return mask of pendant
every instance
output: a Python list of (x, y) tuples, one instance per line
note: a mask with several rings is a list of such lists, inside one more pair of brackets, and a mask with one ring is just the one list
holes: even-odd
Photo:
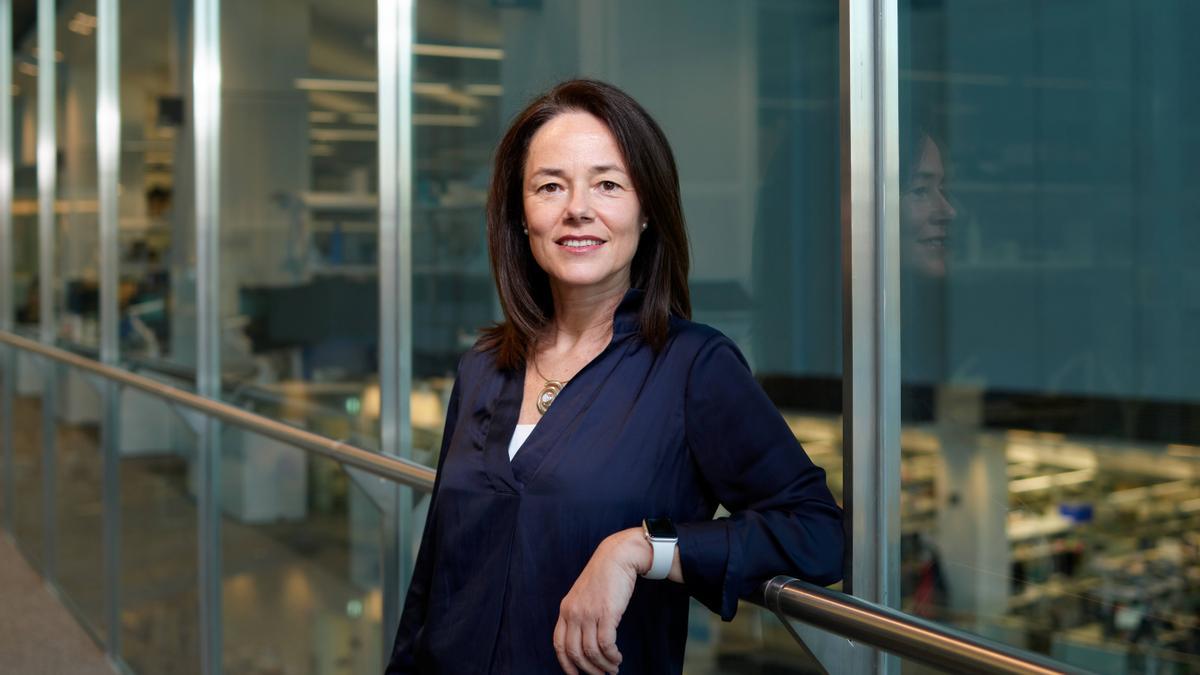
[(547, 380), (537, 400), (537, 408), (540, 414), (544, 415), (564, 387), (564, 383), (554, 380)]

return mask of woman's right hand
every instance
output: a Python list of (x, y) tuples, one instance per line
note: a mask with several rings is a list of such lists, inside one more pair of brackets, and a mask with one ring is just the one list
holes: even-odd
[(601, 543), (560, 605), (560, 614), (554, 630), (553, 643), (560, 664), (566, 675), (615, 673), (623, 659), (616, 645), (616, 629), (632, 596), (638, 575), (649, 569), (653, 552), (638, 528), (630, 528), (609, 536)]

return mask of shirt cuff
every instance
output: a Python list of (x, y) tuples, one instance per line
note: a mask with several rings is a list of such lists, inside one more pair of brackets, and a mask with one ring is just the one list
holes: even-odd
[(721, 617), (722, 621), (731, 621), (736, 613), (738, 603), (737, 584), (729, 581), (737, 578), (741, 565), (738, 547), (730, 547), (730, 528), (726, 518), (715, 520), (678, 524), (677, 529), (681, 568), (685, 587), (689, 594)]

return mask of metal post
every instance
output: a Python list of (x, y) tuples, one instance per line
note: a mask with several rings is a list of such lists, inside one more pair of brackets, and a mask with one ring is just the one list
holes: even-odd
[[(100, 360), (107, 365), (116, 366), (119, 358), (118, 313), (118, 195), (120, 136), (119, 62), (119, 0), (97, 0), (97, 145), (100, 247)], [(120, 655), (120, 544), (119, 413), (120, 389), (114, 381), (105, 379), (103, 387), (103, 413), (101, 429), (101, 446), (103, 458), (103, 532), (104, 610), (108, 628), (107, 653), (115, 661)]]
[[(56, 334), (55, 297), (56, 276), (55, 211), (57, 160), (55, 92), (56, 87), (55, 30), (56, 9), (54, 0), (39, 0), (37, 19), (38, 48), (37, 107), (38, 126), (37, 139), (38, 214), (39, 236), (39, 290), (40, 340), (45, 344), (54, 344)], [(53, 584), (56, 578), (56, 468), (57, 366), (48, 362), (43, 365), (42, 422), (43, 426), (43, 573), (46, 581)]]
[[(12, 206), (13, 190), (12, 96), (0, 96), (0, 330), (11, 331), (13, 327)], [(0, 353), (3, 363), (4, 380), (0, 394), (0, 451), (3, 455), (3, 482), (4, 516), (3, 526), (11, 535), (14, 531), (13, 418), (13, 406), (16, 372), (16, 354), (14, 349), (4, 348)], [(11, 91), (12, 55), (12, 15), (11, 0), (0, 0), (0, 92)]]
[[(899, 300), (897, 41), (896, 0), (840, 0), (842, 256), (843, 262), (844, 453), (850, 549), (846, 579), (847, 590), (855, 596), (893, 608), (899, 604), (899, 510), (900, 499), (899, 396), (900, 391)], [(898, 660), (874, 651), (861, 653), (849, 671), (899, 672)]]
[[(193, 93), (197, 302), (197, 394), (216, 400), (220, 399), (219, 226), (219, 161), (221, 92), (220, 17), (220, 0), (193, 0)], [(222, 671), (222, 650), (220, 479), (220, 423), (208, 416), (199, 437), (198, 452), (198, 511), (199, 593), (202, 673), (217, 675)]]
[[(380, 335), (381, 441), (384, 454), (409, 459), (412, 454), (410, 409), (412, 360), (411, 234), (412, 228), (411, 194), (413, 174), (412, 145), (412, 55), (414, 11), (413, 0), (378, 0), (378, 17), (379, 201)], [(393, 490), (394, 502), (383, 509), (383, 645), (385, 660), (390, 653), (391, 637), (398, 623), (404, 593), (411, 574), (412, 488), (397, 485)]]

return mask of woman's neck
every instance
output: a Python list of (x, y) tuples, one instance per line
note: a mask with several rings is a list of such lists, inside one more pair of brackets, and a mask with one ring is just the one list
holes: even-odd
[(581, 344), (606, 343), (611, 337), (613, 316), (629, 287), (628, 281), (603, 289), (552, 288), (555, 312), (546, 346), (556, 351), (570, 350)]

